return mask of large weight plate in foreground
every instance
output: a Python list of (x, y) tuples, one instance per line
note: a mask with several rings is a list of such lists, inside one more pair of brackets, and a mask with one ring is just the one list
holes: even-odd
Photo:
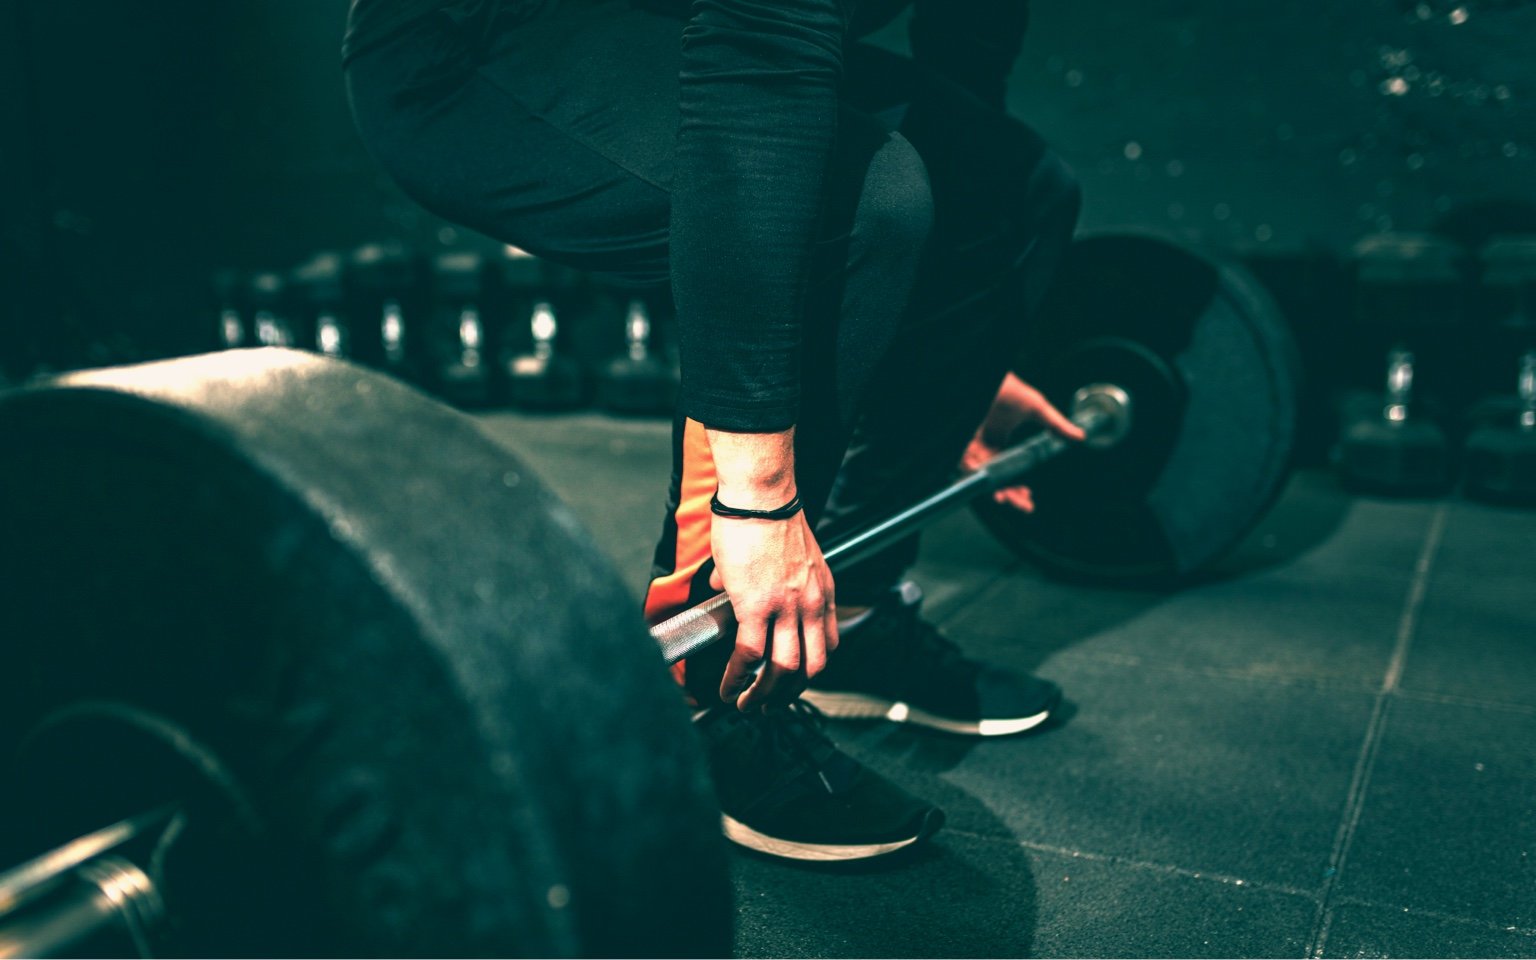
[(1072, 449), (1028, 477), (1038, 509), (1033, 516), (985, 500), (976, 509), (991, 531), (1016, 551), (1068, 577), (1114, 581), (1175, 582), (1199, 572), (1234, 547), (1273, 503), (1287, 476), (1295, 435), (1301, 375), (1298, 353), (1283, 317), (1258, 282), (1239, 269), (1149, 234), (1106, 233), (1078, 238), (1069, 249), (1014, 370), (1066, 410), (1077, 388), (1093, 382), (1117, 382), (1133, 396), (1132, 433), (1114, 449)]
[[(25, 756), (26, 777), (0, 771), (10, 809), (0, 824), (10, 862), (163, 800), (192, 802), (191, 830), (210, 818), (166, 764), (125, 765), (121, 754), (156, 730), (173, 730), (171, 753), (212, 771), (256, 838), (197, 877), (165, 891), (172, 912), (221, 912), (239, 942), (197, 941), (206, 918), (183, 915), (169, 952), (211, 955), (724, 955), (730, 948), (729, 890), (717, 814), (685, 711), (630, 598), (571, 513), (467, 418), (378, 373), (290, 351), (258, 349), (83, 374), (0, 398), (0, 765)], [(51, 748), (28, 751), (30, 728)]]

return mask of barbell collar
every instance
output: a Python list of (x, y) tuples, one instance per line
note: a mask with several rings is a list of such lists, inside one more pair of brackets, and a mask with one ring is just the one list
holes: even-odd
[(1094, 383), (1081, 388), (1073, 395), (1072, 418), (1081, 425), (1089, 418), (1095, 418), (1093, 429), (1086, 431), (1085, 445), (1095, 449), (1107, 449), (1120, 443), (1131, 431), (1134, 420), (1131, 396), (1120, 386), (1109, 383)]
[[(1017, 484), (1026, 473), (1072, 446), (1072, 442), (1049, 430), (1037, 433), (1001, 453), (979, 469), (891, 517), (829, 547), (822, 556), (834, 573), (889, 546), (953, 509), (978, 497)], [(736, 622), (727, 596), (722, 592), (651, 627), (651, 634), (661, 647), (665, 663), (674, 664), (722, 639)], [(1110, 384), (1091, 384), (1076, 393), (1070, 419), (1085, 431), (1087, 445), (1098, 447), (1114, 446), (1129, 432), (1131, 401), (1125, 390)]]

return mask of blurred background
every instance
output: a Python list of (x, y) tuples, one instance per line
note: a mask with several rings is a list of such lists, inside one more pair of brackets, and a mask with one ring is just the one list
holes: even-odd
[[(1301, 341), (1314, 397), (1302, 441), (1303, 457), (1321, 458), (1336, 434), (1339, 391), (1381, 384), (1385, 348), (1402, 337), (1377, 317), (1361, 323), (1352, 288), (1354, 245), (1370, 233), (1408, 232), (1449, 237), (1475, 273), (1478, 249), (1493, 235), (1536, 231), (1536, 65), (1527, 38), (1536, 35), (1536, 4), (1519, 0), (1359, 0), (1332, 4), (1234, 3), (1217, 0), (1036, 0), (1031, 30), (1008, 92), (1010, 109), (1043, 132), (1080, 175), (1086, 195), (1082, 228), (1143, 228), (1244, 262), (1270, 288)], [(0, 370), (13, 381), (44, 371), (201, 351), (221, 345), (219, 272), (246, 297), (250, 275), (271, 270), (286, 282), (319, 251), (337, 251), (345, 261), (364, 243), (420, 257), (495, 246), (418, 210), (375, 169), (351, 126), (338, 62), (347, 0), (266, 0), (234, 4), (168, 0), (131, 5), (65, 0), (10, 0), (0, 17), (0, 290)], [(1472, 316), (1401, 318), (1418, 331), (1421, 388), (1455, 406), (1486, 391), (1513, 392), (1513, 349)], [(623, 348), (623, 323), (616, 318), (598, 336), (572, 337), (594, 362)], [(898, 20), (874, 39), (904, 49), (905, 24)], [(666, 344), (665, 304), (655, 304), (658, 348)]]

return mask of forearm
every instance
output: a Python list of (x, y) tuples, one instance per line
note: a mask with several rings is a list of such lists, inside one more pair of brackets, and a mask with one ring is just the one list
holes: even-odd
[(836, 0), (697, 0), (684, 32), (671, 219), (671, 261), (683, 367), (682, 413), (713, 428), (769, 433), (789, 428), (798, 417), (802, 306), (822, 202), (825, 174), (835, 137), (843, 25)]

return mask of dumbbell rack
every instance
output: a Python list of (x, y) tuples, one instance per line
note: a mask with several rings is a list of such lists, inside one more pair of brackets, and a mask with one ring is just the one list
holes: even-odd
[(1495, 329), (1507, 333), (1506, 342), (1514, 347), (1516, 376), (1514, 397), (1494, 403), (1498, 414), (1469, 433), (1466, 446), (1465, 487), (1469, 495), (1494, 502), (1528, 504), (1536, 501), (1536, 236), (1509, 236), (1490, 241), (1481, 252), (1484, 319)]

